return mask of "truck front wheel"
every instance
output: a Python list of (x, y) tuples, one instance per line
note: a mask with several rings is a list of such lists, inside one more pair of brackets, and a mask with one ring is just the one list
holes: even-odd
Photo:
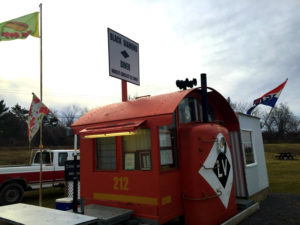
[(8, 183), (10, 184), (6, 184), (2, 189), (0, 193), (0, 203), (4, 205), (17, 203), (21, 201), (23, 198), (24, 190), (22, 186), (20, 184), (16, 183)]

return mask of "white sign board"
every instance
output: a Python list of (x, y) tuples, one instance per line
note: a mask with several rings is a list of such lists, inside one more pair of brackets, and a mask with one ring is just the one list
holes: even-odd
[(116, 32), (108, 28), (108, 39), (109, 61), (109, 75), (126, 81), (140, 86), (139, 67), (139, 44)]

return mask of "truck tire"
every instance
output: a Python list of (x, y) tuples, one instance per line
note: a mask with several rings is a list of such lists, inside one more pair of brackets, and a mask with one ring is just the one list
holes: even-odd
[(21, 201), (23, 199), (24, 191), (23, 187), (20, 184), (16, 183), (8, 183), (10, 184), (6, 184), (2, 189), (0, 193), (0, 203), (3, 205), (5, 205), (17, 203)]

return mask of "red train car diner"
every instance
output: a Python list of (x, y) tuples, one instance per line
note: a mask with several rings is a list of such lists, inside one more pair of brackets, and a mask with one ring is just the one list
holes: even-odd
[(87, 113), (77, 120), (72, 126), (74, 133), (80, 135), (81, 160), (80, 164), (81, 174), (81, 195), (85, 198), (86, 204), (96, 204), (121, 208), (132, 209), (136, 218), (149, 224), (163, 224), (177, 217), (184, 215), (186, 225), (205, 224), (218, 224), (230, 218), (237, 213), (235, 198), (233, 152), (230, 140), (230, 133), (239, 131), (239, 123), (237, 117), (224, 97), (212, 88), (208, 88), (205, 99), (202, 88), (195, 88), (156, 96), (149, 96), (130, 101), (113, 104), (97, 108)]

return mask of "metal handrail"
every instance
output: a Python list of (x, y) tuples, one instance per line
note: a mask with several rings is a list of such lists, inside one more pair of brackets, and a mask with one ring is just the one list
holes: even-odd
[(216, 163), (218, 164), (213, 167), (206, 167), (203, 163), (202, 166), (205, 170), (206, 169), (213, 169), (220, 168), (220, 164), (218, 163)]
[(200, 141), (201, 140), (203, 142), (207, 143), (211, 143), (215, 142), (217, 138), (209, 139), (204, 139), (200, 137), (198, 137)]
[(183, 199), (188, 200), (195, 201), (199, 201), (211, 199), (216, 198), (222, 195), (222, 191), (219, 189), (216, 190), (217, 194), (215, 195), (208, 195), (204, 193), (204, 197), (200, 198), (196, 198), (186, 197), (184, 193), (183, 195)]

